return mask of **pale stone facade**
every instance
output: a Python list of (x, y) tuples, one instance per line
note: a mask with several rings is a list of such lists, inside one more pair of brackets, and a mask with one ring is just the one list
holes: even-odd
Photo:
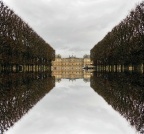
[[(63, 58), (59, 55), (56, 55), (55, 59), (56, 60), (52, 62), (52, 66), (51, 68), (53, 77), (54, 75), (56, 79), (57, 80), (59, 81), (61, 79), (83, 79), (84, 77), (83, 65), (84, 66), (90, 64), (91, 64), (90, 57), (87, 55), (86, 55), (82, 58), (78, 58), (74, 56), (70, 56), (67, 58)], [(90, 77), (91, 76), (88, 76), (88, 80)]]
[(90, 55), (84, 55), (83, 57), (84, 65), (82, 66), (86, 66), (92, 64), (92, 61), (90, 59)]

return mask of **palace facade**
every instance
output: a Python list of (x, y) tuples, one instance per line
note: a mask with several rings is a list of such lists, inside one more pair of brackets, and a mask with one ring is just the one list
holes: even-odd
[[(90, 59), (90, 56), (85, 54), (83, 58), (78, 58), (74, 56), (70, 56), (67, 58), (62, 58), (61, 55), (56, 55), (55, 60), (56, 61), (52, 61), (52, 65), (51, 69), (52, 71), (52, 75), (56, 77), (54, 78), (58, 81), (62, 79), (68, 79), (72, 80), (77, 79), (83, 79), (85, 78), (83, 77), (88, 75), (84, 75), (83, 67), (87, 65), (93, 64), (92, 63)], [(87, 77), (90, 78), (90, 76)]]

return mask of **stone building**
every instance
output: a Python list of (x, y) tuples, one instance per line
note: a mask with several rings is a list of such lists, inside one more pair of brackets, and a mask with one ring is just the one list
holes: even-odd
[[(51, 66), (52, 74), (52, 75), (56, 77), (54, 78), (58, 81), (60, 81), (62, 79), (68, 79), (72, 80), (77, 79), (83, 79), (84, 77), (83, 65), (84, 66), (90, 64), (91, 64), (90, 57), (89, 55), (86, 55), (82, 58), (78, 58), (74, 56), (70, 56), (67, 58), (62, 58), (61, 55), (56, 55), (55, 59), (56, 60), (52, 62), (52, 68)], [(89, 76), (88, 78), (90, 78)]]
[(84, 55), (83, 58), (83, 63), (84, 65), (82, 66), (86, 66), (92, 64), (92, 61), (90, 59), (90, 55)]

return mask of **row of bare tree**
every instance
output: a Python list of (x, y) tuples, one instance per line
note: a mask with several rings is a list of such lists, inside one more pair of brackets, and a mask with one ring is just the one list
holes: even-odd
[(128, 16), (116, 26), (112, 29), (112, 31), (108, 33), (105, 37), (92, 48), (90, 52), (91, 59), (97, 67), (97, 65), (102, 65), (104, 65), (102, 66), (111, 65), (124, 65), (126, 66), (131, 65), (135, 66), (140, 65), (144, 63), (144, 2), (142, 2), (142, 3), (136, 6), (135, 10), (132, 10)]
[(52, 60), (54, 60), (55, 56), (55, 50), (47, 43), (30, 27), (29, 27), (27, 23), (26, 23), (18, 16), (11, 10), (0, 1), (0, 64), (2, 65), (17, 64), (26, 65), (30, 64), (41, 65), (41, 64), (46, 65), (50, 65)]

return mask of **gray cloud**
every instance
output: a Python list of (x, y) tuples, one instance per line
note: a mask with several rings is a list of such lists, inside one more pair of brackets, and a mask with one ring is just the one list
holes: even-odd
[(41, 36), (53, 47), (58, 51), (56, 52), (66, 56), (73, 54), (73, 49), (78, 48), (82, 49), (81, 52), (79, 49), (74, 53), (78, 56), (82, 56), (86, 53), (89, 53), (89, 50), (99, 41), (105, 36), (108, 31), (109, 31), (124, 18), (137, 2), (142, 0), (126, 0), (128, 1), (122, 0), (69, 0), (71, 1), (64, 0), (58, 1), (60, 0), (31, 0), (27, 1), (21, 0), (5, 0), (5, 4), (6, 3), (20, 16)]

